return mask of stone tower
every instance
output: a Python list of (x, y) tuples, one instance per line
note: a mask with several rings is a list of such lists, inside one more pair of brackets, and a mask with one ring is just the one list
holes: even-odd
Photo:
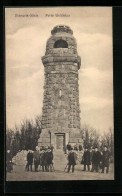
[(53, 145), (55, 149), (62, 149), (66, 146), (68, 142), (72, 144), (81, 144), (82, 142), (80, 131), (80, 113), (79, 96), (78, 75), (78, 71), (81, 65), (81, 59), (78, 55), (77, 50), (77, 45), (76, 40), (73, 36), (73, 31), (67, 26), (63, 25), (55, 26), (51, 32), (51, 37), (47, 40), (45, 56), (42, 57), (42, 61), (44, 66), (45, 72), (44, 93), (42, 113), (42, 132), (38, 141), (38, 146), (45, 145)]

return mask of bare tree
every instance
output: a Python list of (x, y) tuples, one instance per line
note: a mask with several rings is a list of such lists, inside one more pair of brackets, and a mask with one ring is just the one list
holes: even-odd
[(106, 134), (105, 132), (102, 138), (102, 146), (105, 145), (107, 145), (110, 151), (111, 151), (112, 157), (114, 154), (114, 136), (113, 129), (110, 127), (108, 132)]
[(36, 145), (38, 145), (38, 142), (39, 136), (41, 132), (41, 118), (40, 116), (36, 116), (34, 120), (28, 119), (24, 119), (18, 127), (15, 123), (15, 127), (13, 129), (9, 129), (7, 126), (6, 135), (6, 149), (10, 149), (11, 151), (12, 156), (15, 156), (18, 151), (21, 150), (26, 150), (30, 149), (34, 150)]
[(83, 143), (84, 147), (86, 146), (90, 147), (93, 146), (97, 146), (95, 145), (99, 146), (99, 135), (97, 130), (93, 128), (88, 125), (83, 125), (85, 126), (82, 126), (81, 132), (83, 141), (84, 145)]

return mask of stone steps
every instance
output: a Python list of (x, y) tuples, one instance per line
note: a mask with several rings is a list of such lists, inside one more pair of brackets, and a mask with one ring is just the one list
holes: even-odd
[(54, 165), (56, 170), (60, 169), (64, 170), (65, 167), (68, 161), (67, 160), (67, 156), (63, 153), (65, 152), (58, 150), (60, 151), (56, 150), (58, 151), (54, 151), (53, 156), (54, 154), (54, 160), (53, 158)]
[(59, 151), (58, 153), (58, 151), (53, 153), (54, 155), (54, 159), (56, 160), (65, 159), (65, 154), (64, 153)]

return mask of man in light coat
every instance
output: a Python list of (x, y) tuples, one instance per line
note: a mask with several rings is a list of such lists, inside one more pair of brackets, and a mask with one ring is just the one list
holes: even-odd
[(36, 146), (36, 149), (33, 154), (34, 164), (35, 168), (35, 172), (39, 171), (38, 170), (38, 167), (40, 163), (40, 155), (38, 146)]

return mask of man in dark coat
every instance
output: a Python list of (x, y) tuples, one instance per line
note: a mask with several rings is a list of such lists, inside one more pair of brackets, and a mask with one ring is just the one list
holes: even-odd
[(31, 169), (32, 172), (32, 168), (33, 158), (33, 154), (31, 150), (30, 149), (27, 155), (27, 169), (29, 172), (29, 166)]
[(54, 171), (52, 170), (53, 168), (53, 161), (52, 163), (53, 158), (53, 154), (50, 148), (51, 147), (48, 147), (46, 159), (47, 165), (47, 169), (49, 172), (49, 167), (51, 172)]
[(106, 173), (110, 172), (109, 171), (109, 162), (110, 156), (110, 152), (107, 147), (108, 146), (104, 146), (104, 149), (102, 153), (102, 173), (104, 173), (104, 169), (106, 166)]
[(40, 149), (40, 166), (42, 166), (42, 170), (44, 173), (45, 169), (44, 166), (45, 168), (45, 154), (44, 147), (43, 147), (41, 148)]
[(94, 163), (92, 159), (93, 159), (93, 156), (95, 149), (93, 146), (90, 150), (90, 159), (92, 167), (91, 168), (91, 173), (94, 169)]
[(73, 149), (73, 147), (71, 147), (71, 149), (68, 155), (68, 172), (67, 170), (68, 174), (70, 171), (71, 165), (72, 167), (72, 174), (74, 172), (77, 158), (77, 154), (76, 153)]
[(88, 148), (89, 147), (86, 147), (83, 155), (84, 168), (83, 171), (86, 171), (86, 164), (89, 172), (90, 169), (90, 164), (91, 166), (90, 157), (90, 152)]
[(48, 147), (46, 145), (45, 150), (44, 156), (45, 164), (45, 171), (48, 172), (49, 172), (48, 161)]
[(34, 151), (33, 156), (35, 168), (35, 172), (39, 171), (38, 170), (38, 166), (40, 163), (40, 155), (38, 146), (36, 146), (36, 150)]
[(100, 166), (101, 156), (100, 151), (99, 153), (98, 148), (96, 145), (95, 150), (92, 157), (92, 167), (93, 165), (92, 169), (92, 173), (94, 171), (98, 172), (99, 166)]

